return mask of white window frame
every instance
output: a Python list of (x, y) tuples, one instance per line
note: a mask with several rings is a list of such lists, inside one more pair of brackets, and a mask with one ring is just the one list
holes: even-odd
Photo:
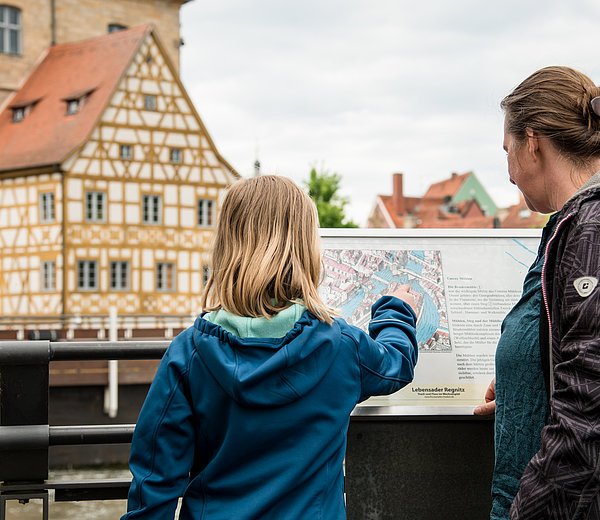
[(81, 291), (96, 290), (98, 289), (98, 279), (99, 275), (98, 268), (98, 262), (95, 260), (79, 260), (77, 263), (77, 289)]
[(27, 107), (23, 106), (19, 107), (14, 107), (12, 110), (12, 122), (14, 123), (18, 123), (24, 120), (27, 114)]
[[(22, 44), (22, 13), (20, 8), (8, 5), (0, 5), (0, 35), (2, 47), (0, 54), (19, 55), (21, 54)], [(11, 33), (15, 32), (17, 33), (16, 47), (14, 50), (11, 45)], [(10, 13), (16, 13), (17, 19), (16, 23), (10, 21)]]
[(55, 208), (55, 194), (52, 192), (44, 192), (40, 194), (39, 203), (40, 213), (40, 222), (44, 223), (48, 223), (55, 222), (56, 215)]
[(180, 148), (173, 147), (175, 148), (170, 148), (170, 162), (174, 164), (181, 164), (183, 161), (183, 150)]
[(158, 262), (156, 265), (156, 290), (159, 292), (174, 292), (176, 289), (176, 273), (175, 264), (171, 262)]
[(160, 225), (162, 221), (162, 201), (160, 195), (148, 194), (142, 196), (142, 220), (144, 224), (155, 225)]
[(76, 98), (74, 99), (69, 99), (65, 100), (66, 102), (66, 114), (69, 115), (73, 115), (78, 114), (80, 110), (83, 102), (83, 98)]
[(99, 191), (87, 191), (85, 200), (86, 220), (88, 222), (106, 222), (106, 193)]
[(52, 260), (53, 261), (42, 261), (40, 273), (41, 277), (41, 281), (40, 286), (43, 291), (51, 291), (56, 290), (56, 262)]
[(157, 96), (153, 94), (145, 94), (144, 97), (144, 109), (148, 111), (157, 111), (157, 107), (158, 103), (157, 100)]
[(128, 29), (128, 26), (120, 23), (112, 22), (107, 25), (107, 33), (110, 34), (115, 32), (119, 32)]
[(197, 212), (197, 223), (199, 227), (207, 228), (211, 228), (215, 226), (216, 214), (216, 201), (213, 199), (206, 199), (198, 199)]
[(110, 261), (110, 289), (116, 291), (126, 291), (130, 289), (130, 270), (128, 261)]
[(129, 161), (133, 160), (133, 146), (130, 144), (120, 144), (119, 151), (119, 156), (121, 160), (125, 161)]

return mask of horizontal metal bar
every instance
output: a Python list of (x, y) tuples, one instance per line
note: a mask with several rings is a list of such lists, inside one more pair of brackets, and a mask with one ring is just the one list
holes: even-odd
[(140, 359), (160, 359), (163, 355), (170, 343), (169, 339), (159, 341), (143, 341), (91, 342), (50, 342), (50, 361), (99, 360)]
[(45, 340), (29, 341), (17, 340), (19, 341), (0, 341), (0, 365), (24, 365), (47, 364), (50, 356), (50, 342)]
[(56, 502), (73, 501), (100, 500), (105, 500), (126, 499), (128, 494), (129, 488), (131, 483), (131, 479), (104, 479), (102, 480), (86, 480), (70, 482), (57, 482), (51, 483), (52, 487), (55, 491), (54, 499)]
[[(6, 316), (0, 317), (0, 321), (10, 321), (16, 319), (54, 320), (61, 319), (74, 319), (78, 320), (83, 319), (108, 318), (109, 314), (57, 314), (52, 316), (44, 315), (24, 315)], [(122, 319), (124, 318), (141, 319), (158, 319), (162, 320), (177, 319), (195, 319), (196, 315), (197, 314), (186, 313), (182, 314), (174, 314), (170, 315), (162, 314), (125, 314), (118, 316)]]
[(415, 238), (419, 239), (426, 238), (445, 238), (452, 237), (469, 239), (474, 238), (527, 238), (531, 237), (536, 238), (541, 236), (541, 229), (519, 228), (521, 229), (503, 228), (496, 228), (492, 229), (488, 228), (471, 228), (467, 229), (463, 228), (377, 228), (322, 228), (319, 230), (321, 238), (358, 238), (367, 237), (390, 238)]
[(428, 420), (463, 420), (474, 421), (489, 420), (493, 419), (493, 415), (483, 416), (479, 416), (472, 414), (475, 406), (457, 405), (437, 406), (407, 405), (374, 406), (367, 404), (361, 404), (354, 408), (351, 415), (351, 420), (374, 420), (378, 419), (389, 420), (419, 421)]
[(45, 449), (49, 446), (57, 446), (91, 444), (108, 444), (131, 443), (135, 424), (115, 424), (112, 425), (51, 426), (46, 425), (0, 426), (0, 451), (25, 450)]
[(49, 431), (49, 442), (50, 446), (67, 445), (96, 444), (106, 444), (129, 443), (131, 442), (135, 424), (117, 424), (115, 425), (94, 425), (72, 426), (50, 426)]
[(96, 479), (92, 480), (86, 479), (85, 480), (71, 481), (66, 480), (50, 481), (31, 483), (16, 483), (0, 484), (0, 495), (18, 498), (41, 498), (37, 494), (46, 492), (51, 489), (55, 489), (55, 495), (54, 499), (56, 502), (65, 501), (98, 500), (123, 499), (127, 498), (127, 494), (131, 483), (131, 479)]
[(16, 426), (0, 426), (0, 451), (27, 450), (35, 450), (47, 448), (49, 440), (49, 425), (18, 425)]

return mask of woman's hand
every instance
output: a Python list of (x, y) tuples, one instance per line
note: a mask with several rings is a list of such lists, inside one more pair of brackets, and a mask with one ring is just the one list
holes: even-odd
[(474, 410), (474, 415), (489, 415), (494, 414), (496, 409), (495, 392), (495, 377), (491, 382), (485, 394), (485, 404), (477, 406)]

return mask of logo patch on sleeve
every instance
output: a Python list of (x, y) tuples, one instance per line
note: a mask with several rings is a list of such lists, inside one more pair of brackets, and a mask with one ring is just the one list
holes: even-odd
[(581, 297), (588, 297), (593, 291), (596, 287), (598, 283), (598, 279), (594, 277), (590, 276), (586, 276), (575, 279), (573, 283), (576, 290)]

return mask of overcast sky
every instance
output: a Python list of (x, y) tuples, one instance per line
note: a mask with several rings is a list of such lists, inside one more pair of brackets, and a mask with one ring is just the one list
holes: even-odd
[(302, 183), (313, 165), (342, 175), (343, 194), (349, 198), (348, 215), (363, 226), (377, 194), (391, 194), (391, 173), (404, 172), (406, 195), (420, 196), (430, 184), (457, 172), (473, 171), (500, 206), (517, 202), (517, 190), (508, 183), (505, 155), (502, 149), (502, 116), (498, 102), (528, 75), (544, 65), (562, 64), (578, 68), (600, 83), (600, 54), (597, 37), (600, 32), (600, 0), (491, 1), (473, 0), (406, 1), (402, 0), (195, 0), (182, 7), (182, 79), (221, 154), (244, 176), (251, 175), (257, 152), (264, 173), (285, 174)]

